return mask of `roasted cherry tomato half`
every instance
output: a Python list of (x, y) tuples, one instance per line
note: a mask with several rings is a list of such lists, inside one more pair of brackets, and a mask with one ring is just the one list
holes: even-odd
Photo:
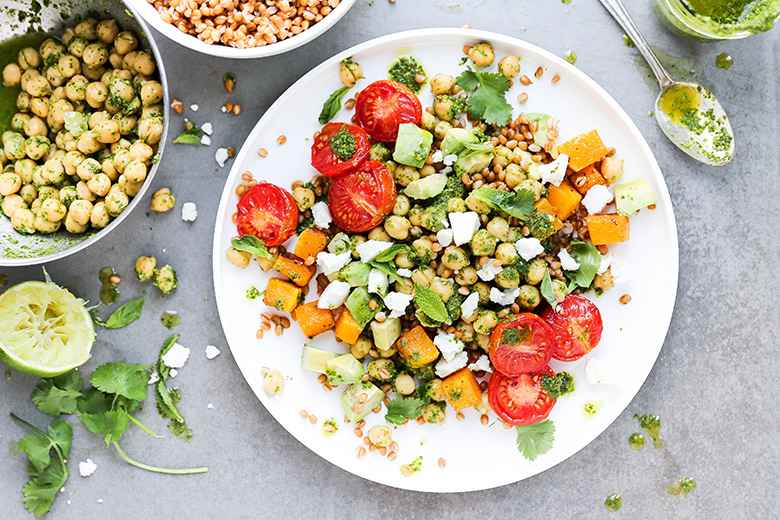
[(515, 426), (522, 426), (538, 422), (547, 418), (556, 400), (551, 398), (541, 386), (543, 376), (556, 376), (550, 367), (545, 367), (542, 371), (530, 374), (526, 373), (513, 377), (497, 372), (492, 374), (488, 387), (488, 397), (490, 405), (500, 419), (509, 424)]
[(397, 194), (393, 177), (384, 165), (376, 161), (364, 161), (359, 167), (335, 178), (331, 183), (328, 194), (328, 206), (332, 217), (337, 226), (348, 232), (362, 232), (367, 231), (379, 225), (392, 210), (395, 204)]
[(549, 362), (552, 356), (555, 345), (555, 334), (548, 324), (534, 313), (523, 313), (510, 320), (499, 323), (491, 334), (489, 354), (492, 362), (497, 370), (508, 376), (516, 376), (522, 373), (534, 373), (543, 369)]
[(345, 123), (327, 123), (315, 138), (312, 147), (311, 162), (313, 167), (325, 176), (335, 177), (355, 168), (369, 156), (370, 146), (368, 135), (361, 127)]
[(396, 140), (399, 126), (404, 123), (420, 124), (422, 115), (422, 107), (418, 98), (409, 88), (402, 84), (391, 80), (380, 80), (371, 84), (360, 92), (357, 97), (355, 110), (358, 124), (375, 140), (385, 142), (391, 142)]
[(548, 307), (541, 316), (551, 327), (556, 337), (556, 346), (553, 351), (553, 358), (563, 361), (572, 361), (580, 358), (596, 347), (600, 340), (603, 329), (603, 324), (599, 310), (590, 300), (578, 295), (567, 295), (564, 301), (557, 306), (557, 310)]
[(237, 205), (237, 228), (240, 235), (253, 235), (263, 240), (264, 244), (269, 247), (278, 245), (284, 242), (294, 234), (298, 222), (298, 211), (297, 206), (291, 194), (282, 188), (270, 183), (260, 183), (248, 189), (240, 199)]

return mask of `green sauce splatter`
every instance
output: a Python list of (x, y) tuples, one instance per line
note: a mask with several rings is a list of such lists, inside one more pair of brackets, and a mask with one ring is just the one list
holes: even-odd
[(414, 58), (406, 56), (402, 56), (391, 66), (388, 72), (390, 79), (403, 84), (416, 93), (420, 91), (425, 81), (418, 83), (415, 78), (420, 74), (425, 76), (425, 72), (423, 68)]
[(161, 316), (161, 323), (169, 330), (179, 326), (181, 321), (180, 317), (177, 312), (173, 311), (165, 311)]
[(8, 279), (7, 275), (3, 274), (1, 274), (0, 277), (0, 287), (4, 287), (8, 285)]
[(688, 494), (695, 489), (696, 483), (693, 479), (689, 477), (685, 477), (678, 482), (668, 488), (669, 494), (673, 496), (684, 496)]
[(257, 287), (253, 285), (248, 290), (247, 288), (246, 295), (247, 299), (252, 300), (253, 300), (259, 297), (262, 293)]
[(617, 511), (622, 507), (622, 497), (618, 494), (612, 494), (606, 498), (605, 502), (605, 506), (607, 510), (612, 512)]
[(99, 272), (99, 279), (102, 284), (102, 287), (100, 293), (100, 299), (103, 304), (110, 305), (117, 303), (120, 297), (120, 293), (116, 284), (112, 283), (110, 279), (117, 273), (110, 267), (103, 267)]
[(569, 50), (563, 56), (565, 60), (571, 64), (573, 64), (577, 61), (577, 57), (576, 53), (570, 50)]
[(661, 448), (663, 445), (663, 441), (660, 436), (661, 420), (659, 416), (651, 414), (641, 415), (643, 416), (635, 415), (634, 418), (638, 420), (640, 426), (652, 440), (655, 448)]
[(326, 437), (330, 437), (338, 431), (338, 427), (335, 418), (328, 418), (324, 423), (322, 429), (323, 433)]
[(628, 35), (624, 34), (623, 34), (622, 38), (624, 46), (632, 48), (636, 46), (635, 45), (633, 41)]
[(589, 402), (585, 403), (583, 410), (584, 415), (586, 419), (592, 419), (600, 410), (604, 404), (603, 400), (599, 402)]
[(635, 433), (630, 435), (628, 441), (631, 448), (638, 450), (644, 447), (646, 443), (646, 438), (640, 433)]
[(718, 68), (723, 70), (727, 70), (731, 68), (733, 64), (733, 59), (731, 55), (727, 53), (720, 53), (716, 58), (716, 64)]

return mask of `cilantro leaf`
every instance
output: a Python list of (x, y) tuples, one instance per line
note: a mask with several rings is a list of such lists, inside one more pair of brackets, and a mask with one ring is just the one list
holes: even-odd
[(123, 408), (106, 412), (103, 416), (105, 431), (104, 440), (107, 448), (114, 442), (117, 442), (128, 426), (130, 420), (129, 415)]
[(202, 130), (196, 127), (195, 127), (190, 130), (185, 131), (173, 140), (173, 144), (195, 144), (199, 143), (201, 138)]
[(49, 437), (54, 445), (58, 446), (63, 456), (67, 458), (71, 444), (72, 436), (72, 427), (70, 423), (60, 419), (55, 419), (47, 428)]
[(554, 289), (551, 278), (549, 274), (549, 270), (546, 268), (545, 273), (540, 285), (540, 291), (542, 296), (547, 302), (553, 310), (555, 310), (559, 302), (558, 302)]
[(148, 367), (144, 365), (129, 364), (118, 362), (104, 364), (94, 371), (91, 378), (91, 382), (94, 387), (103, 392), (110, 394), (116, 394), (134, 400), (143, 401), (147, 393), (147, 385), (148, 379), (145, 371)]
[(51, 439), (46, 435), (42, 433), (35, 433), (23, 437), (16, 443), (19, 450), (26, 453), (32, 466), (37, 472), (41, 471), (51, 463), (50, 451), (53, 446)]
[(95, 321), (96, 324), (105, 328), (115, 329), (123, 327), (141, 317), (142, 309), (145, 301), (145, 297), (140, 298), (135, 300), (131, 300), (127, 302), (114, 311), (106, 322)]
[(81, 391), (84, 386), (84, 382), (79, 371), (72, 370), (68, 372), (52, 378), (39, 380), (38, 384), (32, 394), (31, 400), (38, 408), (41, 412), (56, 418), (62, 413), (66, 413), (70, 414), (76, 412), (76, 401), (81, 395)]
[(572, 241), (573, 251), (573, 255), (580, 264), (580, 267), (574, 272), (564, 271), (565, 276), (572, 282), (571, 285), (583, 288), (589, 288), (594, 279), (601, 262), (601, 255), (596, 247), (590, 243), (576, 241)]
[(480, 72), (469, 68), (456, 79), (456, 84), (466, 91), (472, 92), (467, 101), (468, 113), (472, 119), (479, 119), (490, 125), (497, 126), (505, 126), (511, 118), (511, 112), (512, 108), (506, 100), (505, 95), (511, 85), (508, 79), (499, 73)]
[(345, 86), (333, 92), (324, 104), (318, 119), (319, 123), (324, 125), (333, 119), (337, 113), (342, 109), (342, 100), (344, 96), (351, 88)]
[(402, 424), (407, 420), (413, 420), (417, 418), (422, 414), (425, 403), (421, 399), (415, 398), (397, 398), (387, 403), (387, 413), (385, 417), (386, 421), (392, 424)]
[(485, 203), (494, 209), (506, 212), (510, 215), (518, 218), (524, 220), (533, 212), (534, 208), (535, 195), (530, 190), (521, 190), (517, 192), (507, 192), (498, 189), (486, 187), (482, 187), (473, 191), (470, 195)]
[(427, 316), (434, 321), (442, 323), (449, 321), (449, 314), (440, 296), (430, 288), (415, 282), (414, 287), (414, 301), (417, 307)]
[(260, 257), (273, 260), (273, 256), (269, 253), (263, 241), (254, 235), (245, 235), (240, 238), (231, 240), (232, 247), (240, 251), (248, 252), (257, 256)]
[(553, 446), (555, 429), (554, 424), (551, 420), (547, 420), (530, 424), (516, 428), (517, 432), (517, 446), (520, 453), (528, 460), (532, 461), (536, 459), (538, 455), (543, 454), (550, 450)]
[(27, 482), (23, 488), (25, 508), (36, 516), (40, 516), (48, 512), (59, 491), (67, 481), (69, 474), (67, 467), (64, 463), (53, 463), (37, 474), (34, 478)]

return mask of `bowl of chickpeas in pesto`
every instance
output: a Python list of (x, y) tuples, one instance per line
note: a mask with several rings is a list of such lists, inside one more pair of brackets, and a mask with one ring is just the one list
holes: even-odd
[(168, 98), (165, 73), (156, 46), (144, 21), (135, 15), (131, 6), (119, 1), (85, 2), (75, 8), (63, 0), (37, 10), (31, 2), (21, 0), (0, 12), (0, 140), (0, 266), (32, 265), (55, 260), (86, 248), (112, 230), (139, 204), (157, 169), (167, 131)]

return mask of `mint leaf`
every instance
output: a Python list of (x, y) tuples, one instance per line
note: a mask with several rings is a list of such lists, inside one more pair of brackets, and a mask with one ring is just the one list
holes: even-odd
[(40, 380), (32, 394), (31, 400), (38, 408), (41, 412), (56, 418), (62, 413), (66, 413), (70, 414), (75, 412), (77, 399), (81, 396), (81, 391), (84, 386), (84, 382), (79, 371), (72, 370), (56, 377)]
[(157, 372), (160, 380), (164, 381), (168, 379), (170, 374), (170, 368), (165, 365), (162, 359), (165, 354), (170, 350), (177, 341), (180, 335), (176, 334), (170, 336), (166, 339), (161, 347), (158, 358), (158, 361), (151, 367), (153, 371)]
[(104, 364), (94, 371), (91, 378), (92, 385), (99, 390), (108, 394), (117, 394), (128, 399), (142, 401), (145, 399), (147, 392), (147, 385), (148, 379), (146, 375), (147, 365), (128, 364), (120, 362), (113, 362)]
[(572, 255), (580, 263), (580, 267), (574, 272), (564, 271), (565, 276), (575, 285), (585, 289), (589, 288), (594, 279), (601, 262), (601, 255), (598, 250), (593, 244), (577, 241), (571, 241), (573, 248)]
[(272, 260), (273, 256), (268, 251), (263, 241), (254, 235), (245, 235), (240, 238), (231, 240), (232, 247), (240, 251), (248, 252), (256, 256)]
[(202, 130), (196, 127), (189, 130), (185, 131), (173, 140), (173, 144), (198, 144), (200, 141), (202, 133)]
[(468, 114), (473, 119), (479, 119), (490, 125), (497, 126), (505, 126), (511, 118), (511, 105), (506, 101), (505, 94), (511, 86), (510, 82), (503, 74), (497, 73), (478, 72), (470, 68), (464, 72), (455, 80), (459, 87), (472, 93), (467, 100)]
[(349, 91), (351, 87), (347, 87), (345, 86), (333, 92), (324, 104), (318, 119), (319, 123), (324, 125), (333, 119), (337, 113), (341, 110), (343, 96)]
[(540, 291), (542, 296), (547, 302), (554, 311), (559, 303), (555, 294), (551, 278), (549, 274), (549, 269), (545, 269), (545, 273), (540, 285)]
[(439, 295), (430, 288), (415, 282), (414, 289), (414, 301), (417, 307), (427, 316), (434, 321), (442, 323), (449, 321), (449, 315), (443, 301)]
[(551, 419), (519, 427), (516, 427), (517, 433), (517, 446), (520, 453), (528, 460), (532, 461), (536, 459), (538, 455), (546, 453), (552, 448), (554, 441), (554, 434), (555, 428)]
[(473, 191), (470, 195), (485, 203), (494, 209), (506, 212), (510, 215), (518, 218), (524, 220), (533, 212), (534, 208), (535, 195), (530, 190), (521, 190), (517, 192), (507, 192), (498, 189), (486, 187), (482, 187)]
[(393, 262), (397, 254), (403, 252), (407, 252), (407, 253), (411, 250), (409, 246), (405, 244), (394, 244), (375, 257), (374, 261), (379, 262)]
[(105, 328), (115, 329), (123, 327), (141, 317), (142, 309), (145, 301), (145, 297), (140, 298), (135, 300), (131, 300), (127, 302), (114, 311), (106, 322), (95, 321), (96, 324)]
[(425, 403), (421, 399), (415, 398), (397, 398), (390, 401), (386, 404), (388, 410), (385, 417), (386, 421), (392, 424), (402, 424), (407, 420), (413, 420), (417, 418), (422, 414)]
[(403, 278), (398, 275), (396, 267), (394, 263), (390, 262), (386, 262), (370, 261), (369, 264), (372, 267), (377, 269), (390, 276), (394, 279), (399, 282), (403, 282)]

